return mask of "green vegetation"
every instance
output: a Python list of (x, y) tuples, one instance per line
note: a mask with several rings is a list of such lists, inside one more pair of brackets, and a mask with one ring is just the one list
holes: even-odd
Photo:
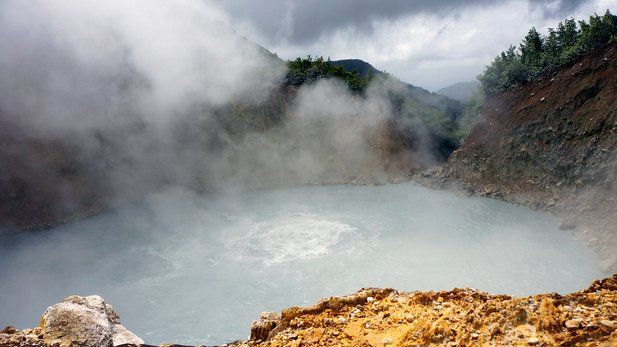
[(299, 86), (305, 84), (311, 84), (322, 78), (337, 78), (346, 83), (350, 90), (356, 93), (360, 93), (364, 91), (373, 77), (372, 72), (365, 76), (361, 76), (359, 72), (355, 70), (352, 71), (346, 70), (341, 66), (333, 64), (330, 59), (326, 60), (321, 57), (314, 59), (309, 55), (303, 59), (299, 57), (296, 60), (288, 62), (288, 72), (285, 79), (285, 84)]
[(548, 28), (548, 35), (541, 35), (533, 26), (518, 47), (512, 46), (507, 50), (498, 55), (494, 60), (478, 78), (482, 86), (481, 93), (476, 94), (464, 107), (456, 132), (457, 139), (462, 142), (471, 130), (474, 122), (482, 107), (484, 100), (484, 95), (496, 95), (528, 82), (537, 80), (561, 67), (578, 59), (590, 51), (607, 43), (617, 41), (617, 17), (607, 10), (603, 16), (594, 15), (590, 17), (588, 22), (582, 21), (577, 22), (571, 18), (559, 23), (556, 29)]
[(465, 105), (463, 109), (461, 117), (457, 128), (455, 134), (458, 139), (461, 144), (472, 130), (475, 120), (479, 114), (482, 108), (484, 101), (484, 97), (482, 93), (476, 93)]
[(387, 74), (386, 73), (378, 70), (368, 63), (362, 60), (358, 59), (345, 59), (343, 60), (330, 61), (332, 64), (343, 67), (346, 71), (357, 71), (361, 77), (365, 77), (371, 74), (375, 75), (375, 76)]
[(392, 108), (393, 121), (400, 140), (404, 142), (410, 149), (421, 145), (416, 142), (428, 135), (431, 139), (432, 152), (440, 160), (445, 160), (448, 156), (459, 144), (456, 134), (462, 107), (459, 102), (448, 98), (405, 83), (386, 73), (377, 70), (367, 63), (360, 60), (345, 60), (333, 62), (329, 59), (325, 60), (321, 57), (314, 59), (309, 55), (306, 59), (299, 58), (288, 62), (288, 72), (285, 81), (287, 85), (300, 85), (313, 83), (322, 78), (334, 78), (342, 80), (352, 92), (363, 95), (369, 84), (372, 84), (372, 92), (388, 100)]
[[(374, 79), (372, 88), (375, 93), (380, 93), (384, 100), (388, 100), (391, 107), (392, 117), (396, 135), (402, 142), (406, 143), (407, 148), (418, 148), (424, 146), (430, 147), (431, 154), (440, 161), (446, 160), (450, 153), (458, 147), (459, 142), (455, 134), (458, 128), (458, 121), (461, 115), (462, 105), (457, 101), (402, 82), (394, 77), (385, 74)], [(427, 144), (420, 142), (430, 139)]]
[(617, 39), (617, 17), (608, 11), (602, 16), (594, 15), (589, 18), (589, 22), (579, 21), (577, 26), (575, 19), (567, 19), (559, 24), (556, 29), (550, 28), (547, 36), (541, 35), (535, 28), (531, 28), (517, 50), (514, 46), (498, 55), (495, 59), (478, 78), (481, 82), (483, 91), (488, 95), (495, 95), (527, 82), (534, 81), (564, 65), (577, 59), (595, 48)]
[(216, 123), (221, 127), (208, 127), (208, 129), (222, 129), (226, 131), (213, 133), (211, 146), (223, 147), (229, 140), (239, 139), (252, 132), (263, 132), (280, 129), (287, 121), (294, 109), (298, 88), (289, 88), (312, 84), (322, 79), (335, 79), (344, 83), (359, 100), (369, 98), (384, 104), (392, 116), (387, 126), (391, 142), (389, 147), (383, 147), (394, 156), (405, 151), (425, 151), (428, 156), (438, 161), (444, 161), (459, 144), (457, 134), (462, 107), (460, 102), (448, 98), (405, 83), (384, 72), (377, 70), (369, 64), (360, 60), (331, 61), (327, 59), (308, 56), (287, 62), (288, 71), (280, 85), (274, 88), (266, 98), (255, 100), (250, 98), (238, 99), (214, 109)]

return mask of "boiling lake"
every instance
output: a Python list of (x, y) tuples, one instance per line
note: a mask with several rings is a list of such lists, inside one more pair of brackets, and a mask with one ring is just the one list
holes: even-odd
[(152, 195), (140, 203), (125, 204), (111, 211), (48, 231), (0, 235), (0, 326), (13, 325), (23, 328), (36, 326), (44, 309), (72, 294), (85, 295), (98, 294), (115, 307), (125, 326), (149, 343), (214, 344), (248, 338), (250, 323), (263, 311), (277, 311), (290, 306), (313, 305), (319, 298), (352, 293), (363, 287), (391, 287), (401, 290), (447, 290), (457, 287), (471, 287), (494, 293), (529, 295), (542, 292), (566, 293), (587, 287), (592, 280), (602, 277), (596, 255), (568, 233), (558, 229), (558, 220), (551, 215), (485, 198), (466, 198), (405, 183), (396, 185), (370, 186), (322, 186), (285, 188), (214, 195), (202, 195), (180, 190), (170, 190)]

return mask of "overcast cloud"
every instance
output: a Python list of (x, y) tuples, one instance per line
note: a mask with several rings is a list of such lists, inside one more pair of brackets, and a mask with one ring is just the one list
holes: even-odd
[(458, 1), (454, 0), (397, 0), (385, 1), (363, 0), (302, 1), (284, 0), (213, 0), (229, 15), (232, 25), (241, 34), (275, 52), (285, 60), (309, 54), (337, 59), (356, 58), (366, 60), (379, 69), (388, 71), (403, 80), (433, 91), (456, 82), (474, 79), (495, 56), (511, 44), (517, 44), (532, 26), (544, 32), (566, 18), (586, 19), (595, 12), (602, 15), (607, 8), (617, 13), (617, 0), (521, 0), (501, 1), (479, 0)]

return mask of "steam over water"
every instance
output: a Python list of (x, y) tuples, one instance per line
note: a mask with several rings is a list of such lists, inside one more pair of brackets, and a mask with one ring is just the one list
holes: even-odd
[(287, 188), (234, 194), (224, 197), (200, 196), (184, 191), (170, 191), (152, 196), (147, 200), (49, 231), (0, 237), (0, 327), (12, 324), (22, 328), (35, 326), (44, 308), (72, 294), (99, 294), (116, 307), (125, 326), (149, 343), (215, 344), (246, 338), (251, 320), (256, 319), (261, 311), (277, 311), (293, 305), (312, 305), (321, 297), (349, 294), (363, 287), (393, 287), (400, 290), (448, 290), (454, 287), (473, 287), (492, 292), (525, 295), (541, 292), (569, 292), (584, 288), (594, 279), (602, 277), (595, 254), (557, 228), (557, 221), (549, 215), (488, 199), (460, 198), (450, 193), (429, 190), (408, 184), (375, 187), (341, 186)]

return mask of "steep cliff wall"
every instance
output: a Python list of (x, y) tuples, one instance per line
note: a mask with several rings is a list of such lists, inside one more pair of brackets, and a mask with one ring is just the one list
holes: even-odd
[(617, 44), (613, 43), (592, 52), (578, 61), (538, 81), (487, 100), (474, 128), (465, 142), (450, 158), (441, 173), (442, 177), (463, 182), (474, 193), (498, 198), (552, 211), (564, 218), (563, 229), (575, 229), (602, 254), (605, 270), (615, 270), (617, 247), (617, 131)]

